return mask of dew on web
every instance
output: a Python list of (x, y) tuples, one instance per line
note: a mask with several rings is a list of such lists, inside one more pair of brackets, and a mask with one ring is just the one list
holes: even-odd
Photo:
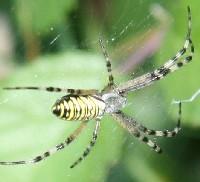
[(56, 41), (60, 38), (61, 34), (58, 34), (50, 43), (51, 46), (54, 42), (55, 44), (55, 40)]

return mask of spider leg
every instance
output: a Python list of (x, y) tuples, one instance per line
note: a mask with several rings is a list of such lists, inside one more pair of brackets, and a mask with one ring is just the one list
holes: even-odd
[(103, 43), (103, 41), (101, 37), (99, 40), (100, 46), (101, 48), (106, 61), (106, 65), (108, 74), (109, 84), (108, 82), (108, 87), (112, 87), (114, 84), (114, 78), (112, 74), (111, 62), (108, 54)]
[(181, 128), (180, 126), (181, 120), (181, 116), (182, 112), (181, 109), (182, 105), (181, 107), (181, 102), (179, 102), (179, 106), (178, 115), (177, 124), (175, 128), (173, 130), (169, 131), (167, 130), (161, 131), (149, 129), (142, 125), (137, 123), (136, 125), (138, 129), (139, 130), (148, 135), (158, 136), (163, 137), (173, 137), (177, 135)]
[(156, 152), (161, 154), (162, 150), (157, 144), (141, 133), (138, 129), (136, 125), (136, 124), (135, 120), (134, 123), (132, 118), (125, 115), (122, 111), (119, 111), (115, 113), (112, 113), (113, 118), (124, 128), (129, 131), (129, 133), (136, 137), (137, 138), (141, 141), (145, 143)]
[(83, 95), (94, 94), (98, 93), (98, 90), (94, 89), (69, 89), (65, 88), (51, 87), (39, 87), (30, 86), (26, 87), (6, 87), (2, 89), (9, 90), (23, 90), (21, 89), (26, 90), (39, 90), (51, 92), (63, 92), (71, 94), (76, 94)]
[(155, 82), (153, 81), (159, 80), (163, 78), (170, 73), (177, 70), (178, 69), (184, 65), (192, 61), (192, 57), (194, 52), (194, 47), (191, 38), (191, 11), (189, 5), (187, 9), (188, 13), (188, 28), (185, 41), (183, 47), (177, 52), (175, 56), (168, 60), (164, 65), (157, 69), (149, 73), (147, 73), (143, 75), (129, 81), (118, 86), (117, 89), (120, 91), (118, 92), (125, 93), (131, 91), (137, 90), (149, 85), (150, 85)]
[(14, 165), (25, 164), (36, 163), (41, 161), (50, 156), (58, 151), (63, 149), (76, 139), (76, 138), (81, 132), (85, 127), (87, 122), (85, 121), (83, 122), (82, 122), (78, 128), (67, 138), (64, 142), (57, 145), (53, 148), (45, 152), (41, 155), (39, 155), (36, 157), (30, 160), (14, 161), (8, 162), (2, 161), (1, 160), (0, 165)]
[(90, 152), (92, 148), (92, 146), (93, 148), (95, 144), (97, 139), (100, 126), (100, 119), (97, 118), (96, 120), (96, 124), (93, 134), (92, 140), (90, 142), (89, 146), (87, 146), (87, 147), (84, 151), (81, 157), (80, 157), (69, 167), (72, 168), (73, 168), (77, 165), (86, 157), (87, 157)]

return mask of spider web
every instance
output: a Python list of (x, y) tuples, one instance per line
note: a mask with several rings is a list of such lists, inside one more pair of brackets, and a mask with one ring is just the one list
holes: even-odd
[[(68, 124), (51, 117), (50, 109), (51, 105), (63, 94), (53, 94), (38, 92), (17, 91), (5, 93), (2, 92), (0, 107), (1, 105), (2, 126), (3, 124), (1, 137), (2, 141), (1, 151), (3, 156), (1, 159), (10, 159), (13, 154), (7, 155), (11, 151), (17, 151), (13, 158), (18, 159), (20, 157), (25, 159), (44, 151), (66, 137), (77, 125)], [(110, 1), (106, 3), (106, 11), (100, 28), (97, 32), (95, 38), (85, 39), (80, 42), (81, 47), (88, 47), (90, 52), (92, 48), (99, 46), (99, 35), (103, 35), (104, 42), (112, 60), (114, 75), (117, 75), (117, 82), (119, 82), (121, 75), (132, 74), (137, 66), (142, 64), (158, 50), (168, 28), (171, 20), (169, 15), (166, 10), (157, 4), (152, 5), (148, 12), (144, 16), (140, 17), (134, 18), (137, 7), (133, 7), (133, 11), (131, 15), (127, 16), (127, 10), (132, 4), (132, 0), (128, 0), (122, 3), (121, 10), (109, 28), (109, 34), (107, 35), (104, 30), (110, 15), (113, 5)], [(84, 59), (83, 54), (78, 54), (76, 46), (71, 46), (70, 51), (74, 51), (77, 56), (66, 57), (65, 55), (59, 57), (55, 57), (57, 64), (53, 66), (46, 68), (47, 59), (50, 63), (53, 59), (47, 56), (40, 59), (38, 63), (28, 66), (28, 71), (23, 71), (23, 69), (16, 68), (18, 77), (11, 82), (11, 84), (28, 85), (36, 84), (49, 86), (52, 85), (70, 87), (81, 87), (102, 88), (105, 84), (107, 74), (103, 60), (103, 56), (88, 55)], [(135, 141), (137, 140), (128, 134), (124, 135), (118, 127), (106, 117), (102, 127), (106, 132), (102, 131), (99, 138), (99, 143), (105, 142), (104, 147), (114, 156), (117, 156), (116, 165), (113, 164), (113, 171), (117, 172), (117, 166), (121, 171), (120, 165), (123, 165), (123, 160), (131, 159), (125, 166), (135, 166), (140, 164), (140, 168), (149, 168), (143, 163), (147, 160), (153, 158), (150, 152), (145, 156), (141, 156), (140, 150), (146, 150), (138, 146), (144, 145)], [(134, 113), (136, 118), (154, 126), (158, 123), (161, 117), (163, 108), (162, 103), (159, 103), (159, 96), (153, 88), (147, 96), (142, 90), (141, 94), (133, 98), (132, 95), (129, 99), (127, 113)], [(76, 159), (81, 153), (80, 148), (84, 149), (88, 142), (91, 136), (93, 128), (92, 121), (87, 130), (79, 139), (80, 141), (68, 149), (66, 149), (67, 153), (60, 154), (59, 163), (64, 162), (63, 164), (55, 165), (57, 169), (52, 167), (55, 171), (59, 170), (63, 170), (65, 175), (65, 169), (68, 168), (68, 162), (70, 158)], [(52, 25), (48, 31), (53, 32), (59, 31), (45, 44), (45, 49), (51, 50), (60, 40), (64, 39), (66, 33), (70, 31), (70, 25), (66, 25), (62, 31), (57, 30)], [(97, 152), (97, 158), (93, 156), (93, 160), (99, 160), (91, 163), (95, 171), (95, 164), (102, 166), (98, 157), (103, 153), (109, 157), (113, 157), (104, 151), (98, 148), (91, 153)], [(101, 174), (93, 173), (89, 170), (84, 175), (92, 179), (102, 179)], [(45, 166), (51, 165), (51, 160), (45, 161), (39, 168), (46, 174), (50, 172), (44, 170)], [(111, 142), (113, 149), (118, 150), (123, 145), (125, 149), (117, 153), (109, 150)], [(199, 91), (191, 98), (182, 102), (190, 102), (197, 98)], [(73, 172), (67, 172), (67, 178), (73, 179)], [(86, 64), (91, 73), (89, 73), (82, 68)], [(130, 156), (134, 150), (138, 160)], [(80, 164), (83, 169), (92, 159), (86, 158), (90, 161), (86, 164)], [(91, 15), (91, 22), (95, 21), (93, 12)], [(19, 170), (19, 174), (23, 174), (25, 168)], [(117, 142), (116, 135), (119, 135), (120, 143)], [(15, 144), (12, 143), (14, 138), (18, 138)], [(110, 176), (110, 172), (107, 181), (115, 177)], [(131, 179), (133, 179), (133, 174), (127, 174)], [(139, 1), (141, 6), (145, 5), (143, 1)], [(105, 173), (102, 168), (98, 173)], [(97, 47), (99, 54), (101, 55), (101, 50)], [(32, 171), (32, 167), (28, 167), (28, 170)], [(73, 70), (81, 70), (80, 73)], [(137, 169), (135, 174), (141, 170)], [(149, 102), (150, 97), (154, 98)], [(50, 178), (55, 179), (50, 174)], [(76, 64), (77, 60), (81, 62)], [(123, 81), (128, 78), (122, 78)], [(131, 161), (136, 162), (133, 165)], [(135, 20), (139, 18), (139, 22)], [(65, 47), (64, 43), (61, 47)], [(142, 163), (139, 159), (143, 159)], [(62, 174), (58, 172), (54, 174)], [(70, 60), (66, 61), (67, 57)], [(10, 82), (5, 84), (10, 85)], [(63, 179), (58, 180), (63, 182)]]

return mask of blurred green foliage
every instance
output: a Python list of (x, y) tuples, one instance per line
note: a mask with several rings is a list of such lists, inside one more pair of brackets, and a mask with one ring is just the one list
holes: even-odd
[[(74, 0), (28, 1), (17, 0), (4, 2), (0, 9), (9, 18), (15, 42), (15, 53), (12, 58), (13, 67), (7, 77), (1, 80), (1, 87), (10, 86), (53, 86), (69, 88), (91, 88), (100, 89), (106, 85), (107, 77), (105, 62), (98, 44), (99, 33), (103, 35), (109, 53), (115, 58), (112, 62), (114, 68), (120, 66), (127, 57), (120, 48), (134, 55), (133, 45), (136, 50), (141, 35), (142, 38), (158, 24), (150, 12), (150, 8), (153, 3), (157, 3), (162, 6), (173, 20), (165, 38), (154, 56), (147, 56), (145, 62), (141, 62), (137, 69), (133, 67), (130, 71), (137, 74), (152, 70), (163, 63), (177, 52), (183, 44), (186, 30), (186, 9), (188, 1), (161, 1), (157, 0), (145, 1), (133, 1), (129, 0), (105, 1), (92, 0), (82, 1)], [(80, 135), (76, 141), (63, 151), (54, 155), (43, 162), (36, 165), (18, 166), (0, 166), (0, 174), (2, 181), (8, 182), (13, 181), (25, 182), (46, 181), (50, 182), (75, 181), (105, 181), (110, 182), (118, 181), (122, 182), (141, 181), (167, 182), (176, 181), (200, 181), (200, 146), (200, 120), (199, 116), (200, 108), (200, 100), (196, 99), (193, 103), (183, 104), (182, 129), (181, 133), (174, 139), (157, 139), (165, 153), (161, 155), (156, 154), (121, 128), (108, 115), (102, 120), (101, 131), (96, 145), (90, 155), (78, 166), (72, 170), (68, 168), (82, 153), (91, 138), (94, 126), (94, 121), (89, 122), (87, 129)], [(0, 150), (0, 161), (28, 159), (43, 152), (63, 140), (78, 126), (79, 122), (70, 122), (62, 121), (52, 115), (50, 110), (52, 105), (62, 94), (31, 91), (7, 91), (1, 90), (0, 95), (0, 137), (1, 141)], [(188, 98), (200, 87), (198, 73), (200, 68), (198, 49), (200, 23), (198, 19), (198, 0), (191, 0), (190, 4), (192, 11), (192, 35), (196, 52), (192, 63), (152, 86), (129, 95), (128, 107), (124, 111), (150, 128), (156, 128), (160, 129), (173, 128), (176, 122), (178, 106), (171, 104), (172, 99), (183, 99)], [(120, 71), (115, 71), (116, 81), (130, 79), (129, 71), (124, 76), (120, 76)]]
[(68, 1), (62, 0), (56, 1), (52, 0), (44, 1), (46, 0), (41, 1), (39, 0), (33, 1), (29, 1), (17, 0), (16, 3), (17, 15), (18, 23), (22, 28), (26, 29), (26, 28), (30, 29), (30, 28), (35, 32), (37, 33), (38, 31), (42, 34), (46, 33), (51, 27), (52, 25), (56, 26), (65, 23), (66, 19), (72, 10), (75, 9), (76, 5), (77, 5), (77, 1), (69, 0)]

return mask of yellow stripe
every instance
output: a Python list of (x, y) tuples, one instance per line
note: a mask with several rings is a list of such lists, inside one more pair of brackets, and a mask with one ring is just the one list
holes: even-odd
[(88, 120), (90, 117), (90, 111), (91, 107), (92, 107), (90, 102), (89, 101), (87, 97), (82, 97), (83, 102), (84, 100), (85, 106), (85, 110), (86, 114), (85, 112), (85, 116)]
[(79, 96), (77, 99), (81, 108), (81, 114), (79, 118), (77, 119), (80, 120), (84, 120), (85, 116), (85, 104), (82, 99), (82, 96)]
[(66, 109), (69, 110), (69, 106), (67, 101), (65, 99), (64, 102), (63, 102)]
[(104, 113), (105, 107), (105, 103), (91, 95), (86, 95), (88, 96), (70, 96), (66, 99), (63, 99), (60, 104), (59, 104), (56, 106), (59, 111), (59, 107), (60, 109), (60, 118), (71, 121), (74, 120), (89, 120), (97, 117), (102, 115)]
[[(74, 111), (76, 111), (76, 113), (74, 113), (74, 118), (72, 119), (77, 120), (80, 117), (80, 110), (81, 110), (81, 108), (76, 98), (73, 97), (70, 97), (71, 100), (71, 99), (74, 105), (74, 108), (75, 108)], [(75, 110), (76, 109), (76, 110)]]
[(68, 104), (70, 109), (69, 116), (69, 117), (65, 119), (69, 120), (73, 120), (72, 119), (74, 116), (74, 105), (72, 101), (70, 100), (69, 99)]
[(92, 98), (90, 97), (92, 96), (88, 96), (88, 100), (90, 101), (91, 107), (92, 107), (90, 111), (91, 115), (91, 118), (94, 118), (96, 115), (97, 114), (96, 109), (96, 105)]
[(90, 99), (89, 100), (89, 96), (87, 96), (86, 99), (87, 104), (87, 108), (88, 112), (87, 113), (87, 117), (88, 119), (92, 119), (93, 118), (91, 114), (91, 112), (93, 108), (93, 106)]
[(65, 99), (63, 103), (64, 103), (65, 110), (67, 111), (65, 116), (62, 118), (67, 119), (69, 116), (69, 110), (70, 108), (66, 100)]
[(64, 107), (63, 103), (60, 103), (59, 107), (60, 105), (60, 112), (61, 110), (60, 114), (60, 118), (62, 118), (64, 114)]
[(99, 104), (98, 100), (93, 97), (91, 97), (91, 99), (95, 104), (95, 113), (96, 113), (94, 117), (95, 117), (99, 116), (100, 110), (99, 111), (100, 107), (99, 109)]

